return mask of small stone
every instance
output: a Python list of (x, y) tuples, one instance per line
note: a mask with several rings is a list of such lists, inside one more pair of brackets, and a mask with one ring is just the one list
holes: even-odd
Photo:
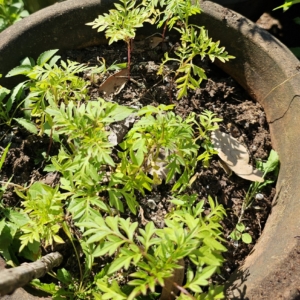
[(148, 199), (147, 201), (147, 205), (148, 205), (150, 209), (155, 209), (156, 205), (155, 201), (152, 199)]
[(264, 195), (260, 193), (259, 193), (255, 195), (255, 199), (258, 200), (263, 200), (264, 199)]

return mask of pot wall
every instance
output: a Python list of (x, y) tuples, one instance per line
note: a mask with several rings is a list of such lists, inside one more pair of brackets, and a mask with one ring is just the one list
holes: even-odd
[(235, 11), (250, 19), (251, 20), (255, 21), (264, 13), (266, 8), (268, 7), (268, 3), (269, 3), (274, 0), (220, 0), (212, 0), (212, 1), (225, 7)]
[[(300, 178), (299, 174), (300, 160), (300, 138), (298, 121), (300, 114), (300, 63), (285, 46), (265, 31), (255, 26), (252, 22), (238, 14), (211, 2), (207, 1), (202, 3), (203, 13), (192, 21), (206, 26), (213, 40), (221, 40), (221, 45), (225, 46), (230, 54), (236, 56), (236, 59), (224, 64), (216, 63), (234, 78), (248, 91), (251, 96), (263, 105), (270, 127), (273, 147), (278, 152), (281, 162), (281, 168), (277, 184), (277, 192), (273, 205), (272, 211), (261, 237), (246, 260), (244, 266), (232, 277), (227, 298), (244, 299), (297, 299), (300, 278), (300, 258), (298, 253), (300, 229)], [(56, 48), (63, 50), (94, 45), (105, 41), (103, 33), (99, 33), (84, 24), (94, 19), (99, 14), (113, 7), (112, 2), (107, 0), (87, 0), (83, 2), (76, 0), (69, 0), (42, 10), (8, 28), (0, 34), (0, 73), (5, 74), (11, 69), (19, 64), (20, 60), (27, 56), (37, 57), (43, 51)], [(3, 86), (12, 87), (21, 78), (14, 77), (10, 78), (1, 78), (0, 82)], [(139, 32), (141, 37), (150, 35), (156, 29), (146, 26)]]

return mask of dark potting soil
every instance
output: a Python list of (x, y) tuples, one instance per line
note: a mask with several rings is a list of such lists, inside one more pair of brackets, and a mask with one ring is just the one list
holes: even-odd
[[(170, 49), (170, 43), (165, 43), (151, 49), (146, 45), (135, 44), (132, 56), (132, 78), (113, 100), (121, 104), (139, 107), (147, 105), (174, 104), (176, 113), (185, 118), (191, 111), (199, 114), (205, 110), (210, 110), (224, 120), (220, 124), (221, 131), (228, 133), (244, 145), (248, 149), (251, 159), (250, 163), (255, 165), (255, 160), (266, 160), (271, 150), (271, 141), (265, 114), (259, 103), (254, 102), (244, 90), (230, 77), (207, 60), (194, 62), (206, 70), (206, 74), (209, 79), (202, 82), (200, 88), (189, 92), (187, 96), (178, 101), (176, 97), (177, 90), (172, 82), (167, 82), (157, 75), (157, 70), (166, 49)], [(216, 278), (218, 283), (222, 283), (229, 278), (233, 271), (241, 265), (261, 234), (270, 211), (272, 199), (275, 194), (275, 188), (268, 186), (262, 192), (263, 200), (255, 200), (253, 206), (244, 213), (243, 222), (246, 226), (246, 230), (252, 237), (253, 241), (250, 245), (242, 242), (234, 243), (229, 237), (237, 222), (243, 201), (251, 182), (241, 178), (234, 174), (229, 176), (219, 164), (219, 160), (216, 155), (208, 168), (203, 168), (200, 161), (196, 170), (197, 179), (186, 193), (199, 195), (199, 200), (206, 199), (210, 195), (226, 208), (227, 216), (222, 223), (228, 251), (224, 254), (226, 261), (220, 277)], [(0, 136), (0, 145), (3, 149), (11, 141), (11, 146), (0, 176), (0, 181), (6, 181), (12, 177), (11, 183), (22, 185), (29, 185), (36, 181), (41, 180), (47, 184), (53, 186), (59, 183), (59, 173), (45, 173), (43, 169), (46, 163), (42, 154), (48, 151), (50, 141), (47, 136), (39, 137), (30, 134), (20, 127), (2, 129)], [(134, 220), (144, 225), (149, 221), (154, 221), (158, 227), (162, 227), (164, 223), (164, 216), (170, 209), (170, 188), (163, 186), (159, 186), (154, 190), (138, 200), (140, 207), (138, 215), (134, 216), (128, 211), (124, 212)], [(64, 60), (68, 59), (92, 65), (99, 65), (99, 60), (104, 57), (108, 66), (114, 62), (119, 63), (126, 61), (127, 55), (126, 46), (122, 43), (116, 43), (109, 47), (105, 46), (93, 47), (81, 50), (74, 50), (67, 52), (62, 56)], [(75, 269), (73, 255), (70, 244), (59, 245), (59, 250), (68, 257), (60, 267)], [(20, 205), (20, 200), (13, 191), (14, 186), (10, 185), (4, 195), (4, 203), (10, 206)], [(99, 85), (106, 79), (99, 76), (94, 76), (94, 83), (89, 86), (91, 100), (101, 96)], [(58, 147), (53, 145), (48, 154), (53, 155), (57, 154)]]

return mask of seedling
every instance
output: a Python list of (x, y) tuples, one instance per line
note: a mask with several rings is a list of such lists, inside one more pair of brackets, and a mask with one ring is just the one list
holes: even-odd
[(111, 43), (122, 40), (126, 42), (127, 46), (128, 70), (128, 79), (130, 79), (131, 53), (131, 41), (135, 38), (136, 32), (136, 28), (142, 27), (144, 22), (152, 22), (150, 18), (150, 13), (144, 1), (136, 5), (137, 0), (120, 0), (121, 3), (114, 3), (115, 9), (110, 10), (108, 15), (106, 12), (104, 15), (99, 16), (92, 22), (85, 24), (93, 27), (91, 28), (98, 28), (98, 32), (105, 31), (106, 36), (109, 40), (109, 44), (113, 44)]
[[(245, 227), (242, 222), (245, 211), (251, 207), (255, 199), (259, 201), (262, 198), (260, 192), (264, 187), (275, 182), (271, 179), (266, 179), (262, 182), (253, 182), (250, 186), (247, 192), (244, 200), (242, 206), (241, 210), (235, 230), (229, 235), (233, 240), (237, 241), (242, 238), (245, 243), (251, 243), (252, 239), (250, 235), (250, 239), (247, 233), (243, 233)], [(256, 165), (257, 169), (261, 170), (263, 173), (263, 179), (268, 174), (272, 172), (274, 173), (274, 177), (277, 178), (278, 171), (279, 167), (279, 158), (277, 153), (273, 150), (271, 150), (267, 162), (262, 162), (258, 161)], [(246, 234), (246, 237), (242, 237)]]
[(249, 244), (252, 242), (252, 238), (250, 234), (243, 231), (247, 230), (246, 229), (244, 224), (242, 223), (237, 223), (235, 229), (231, 232), (230, 236), (233, 240), (237, 242), (240, 240), (242, 240), (244, 243)]
[[(164, 38), (167, 25), (170, 29), (174, 28), (181, 34), (181, 45), (176, 49), (175, 54), (178, 58), (170, 58), (168, 53), (165, 53), (165, 57), (157, 74), (165, 76), (164, 71), (164, 65), (171, 61), (178, 62), (178, 68), (174, 75), (179, 91), (177, 100), (187, 95), (188, 88), (195, 89), (199, 87), (202, 80), (207, 78), (203, 69), (193, 63), (193, 60), (198, 54), (203, 60), (207, 55), (213, 62), (217, 57), (222, 63), (234, 58), (226, 52), (224, 47), (219, 47), (219, 42), (214, 42), (209, 38), (206, 30), (202, 27), (189, 24), (189, 17), (201, 11), (199, 5), (192, 5), (191, 0), (185, 1), (164, 0), (160, 1), (153, 0), (148, 2), (143, 0), (138, 6), (134, 0), (131, 1), (121, 0), (121, 4), (114, 4), (117, 9), (110, 10), (109, 13), (99, 17), (92, 22), (86, 24), (98, 29), (98, 31), (106, 31), (106, 37), (109, 38), (109, 44), (119, 40), (123, 40), (127, 43), (128, 53), (128, 69), (130, 77), (130, 66), (131, 42), (135, 37), (135, 31), (137, 27), (142, 27), (144, 22), (154, 23), (161, 18), (158, 24), (158, 28), (165, 24), (162, 36)], [(164, 12), (159, 11), (158, 4), (164, 8)], [(180, 26), (175, 26), (175, 24), (180, 24)]]
[[(277, 152), (273, 151), (272, 149), (266, 162), (264, 162), (258, 161), (256, 167), (263, 172), (263, 179), (268, 174), (272, 172), (274, 173), (274, 178), (277, 178), (277, 176), (279, 169), (279, 158)], [(273, 183), (275, 181), (271, 179), (265, 179), (264, 182), (258, 183), (260, 182), (255, 182), (251, 184), (246, 194), (245, 199), (243, 203), (242, 209), (242, 213), (243, 215), (244, 211), (250, 207), (255, 199), (255, 197), (262, 189), (264, 187)]]

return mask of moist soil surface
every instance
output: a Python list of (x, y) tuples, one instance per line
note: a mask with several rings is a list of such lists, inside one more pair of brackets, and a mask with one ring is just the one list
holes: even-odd
[[(205, 70), (208, 80), (204, 80), (196, 90), (189, 91), (188, 95), (180, 100), (176, 100), (177, 90), (171, 78), (168, 82), (156, 74), (164, 52), (177, 46), (169, 42), (161, 43), (152, 50), (150, 37), (140, 45), (136, 42), (132, 56), (131, 78), (120, 92), (112, 98), (120, 104), (141, 107), (147, 105), (174, 104), (176, 113), (184, 118), (191, 112), (199, 114), (205, 110), (210, 110), (223, 120), (220, 124), (220, 130), (231, 135), (246, 147), (250, 155), (250, 163), (254, 166), (256, 160), (266, 160), (271, 150), (271, 141), (265, 114), (261, 106), (252, 100), (246, 92), (230, 77), (207, 60), (194, 61)], [(222, 223), (226, 240), (225, 245), (229, 250), (224, 254), (226, 261), (221, 276), (215, 279), (219, 283), (224, 283), (236, 268), (240, 266), (261, 234), (270, 211), (272, 199), (275, 194), (275, 185), (264, 188), (260, 193), (264, 196), (259, 200), (255, 200), (252, 206), (244, 214), (243, 222), (246, 226), (246, 231), (252, 236), (253, 242), (249, 244), (233, 242), (229, 237), (237, 222), (245, 196), (251, 182), (241, 178), (233, 173), (229, 176), (220, 164), (218, 157), (214, 156), (208, 168), (203, 168), (200, 161), (196, 170), (197, 179), (186, 193), (199, 195), (199, 200), (206, 199), (210, 195), (226, 208), (227, 216)], [(7, 128), (1, 127), (0, 140), (1, 151), (11, 142), (10, 150), (0, 175), (0, 180), (6, 182), (12, 177), (11, 182), (16, 185), (27, 186), (38, 180), (53, 186), (59, 183), (59, 173), (45, 173), (43, 169), (46, 163), (42, 154), (47, 152), (51, 155), (57, 154), (58, 146), (54, 144), (49, 151), (50, 139), (46, 136), (40, 137), (30, 134), (26, 130), (19, 127)], [(163, 227), (165, 214), (170, 210), (170, 190), (168, 186), (163, 185), (137, 200), (141, 205), (137, 216), (132, 215), (129, 211), (124, 212), (134, 220), (138, 220), (143, 225), (152, 220), (159, 227)], [(127, 55), (127, 49), (125, 43), (116, 43), (109, 47), (105, 46), (93, 47), (82, 50), (73, 50), (64, 54), (61, 58), (99, 66), (99, 60), (104, 57), (108, 66), (114, 62), (118, 63), (126, 61)], [(57, 249), (67, 258), (60, 267), (76, 270), (74, 253), (70, 253), (71, 246), (67, 243)], [(4, 204), (11, 206), (20, 205), (20, 200), (14, 192), (14, 185), (9, 185), (4, 195)], [(91, 100), (103, 95), (99, 91), (99, 87), (106, 77), (94, 76), (93, 81), (89, 88)], [(84, 77), (91, 78), (87, 72)]]

